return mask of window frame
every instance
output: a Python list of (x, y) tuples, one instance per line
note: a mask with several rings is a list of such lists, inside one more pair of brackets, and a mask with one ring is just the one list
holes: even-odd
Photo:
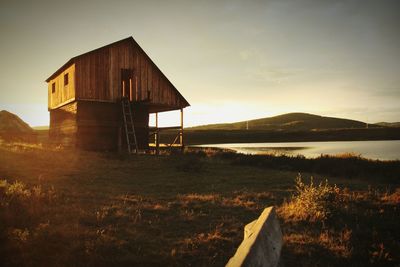
[(64, 86), (67, 86), (69, 83), (69, 73), (65, 73), (64, 76)]

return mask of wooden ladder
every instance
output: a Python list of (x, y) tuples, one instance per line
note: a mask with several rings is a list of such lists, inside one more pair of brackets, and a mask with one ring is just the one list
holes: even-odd
[(133, 116), (131, 107), (129, 99), (127, 97), (123, 97), (121, 101), (123, 115), (125, 130), (126, 139), (127, 143), (128, 153), (131, 154), (133, 153), (138, 154), (138, 147), (137, 142), (134, 125), (133, 122)]

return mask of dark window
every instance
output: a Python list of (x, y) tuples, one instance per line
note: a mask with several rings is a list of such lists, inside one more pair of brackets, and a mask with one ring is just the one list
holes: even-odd
[(55, 93), (55, 83), (52, 83), (52, 93)]
[(64, 86), (68, 85), (68, 74), (67, 72), (64, 76)]

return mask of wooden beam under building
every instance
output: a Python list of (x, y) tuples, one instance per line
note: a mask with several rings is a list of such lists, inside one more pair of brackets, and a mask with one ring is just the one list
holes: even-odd
[(136, 75), (135, 78), (135, 100), (138, 101), (139, 100), (138, 91), (138, 79)]
[(125, 81), (122, 81), (122, 97), (125, 97), (126, 96), (125, 89)]
[(130, 94), (129, 95), (130, 101), (133, 101), (133, 91), (132, 88), (133, 90), (132, 85), (132, 80), (133, 79), (129, 78), (129, 90)]
[(183, 130), (184, 132), (183, 127), (184, 127), (183, 124), (183, 108), (180, 109), (181, 115), (181, 122), (180, 137), (180, 143), (182, 147), (182, 152), (184, 149), (184, 141), (183, 134), (184, 134)]
[(155, 113), (155, 128), (156, 126), (155, 135), (155, 139), (156, 155), (160, 154), (159, 153), (159, 137), (158, 122), (158, 113), (159, 112)]

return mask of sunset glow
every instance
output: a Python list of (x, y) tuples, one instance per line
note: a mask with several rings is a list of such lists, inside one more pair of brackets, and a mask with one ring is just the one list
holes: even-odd
[(400, 0), (33, 0), (0, 0), (0, 266), (108, 266), (227, 266), (296, 266), (400, 266)]
[[(344, 1), (273, 1), (247, 2), (235, 1), (204, 1), (185, 4), (179, 2), (135, 1), (113, 4), (107, 1), (96, 1), (96, 9), (92, 9), (90, 2), (71, 1), (65, 12), (51, 12), (61, 8), (60, 3), (44, 0), (42, 5), (12, 2), (0, 4), (0, 19), (2, 32), (0, 74), (2, 85), (0, 92), (0, 108), (12, 111), (33, 126), (48, 124), (46, 78), (70, 58), (120, 39), (133, 36), (141, 46), (191, 104), (190, 108), (185, 109), (185, 126), (240, 121), (293, 112), (305, 112), (328, 116), (338, 116), (370, 122), (387, 121), (397, 121), (400, 116), (400, 100), (399, 79), (400, 60), (398, 50), (400, 43), (397, 24), (397, 11), (399, 7), (397, 1), (355, 1), (344, 4)], [(172, 115), (160, 114), (160, 125), (174, 123)], [(74, 20), (70, 19), (69, 14), (74, 14)], [(55, 35), (62, 28), (64, 33)]]

